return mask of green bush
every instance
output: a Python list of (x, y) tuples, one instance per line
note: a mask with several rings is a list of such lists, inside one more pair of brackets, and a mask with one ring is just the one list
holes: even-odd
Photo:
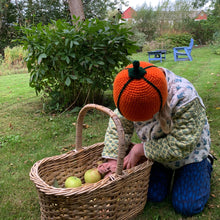
[(156, 50), (159, 50), (164, 49), (162, 50), (167, 50), (168, 53), (171, 49), (170, 41), (169, 39), (165, 39), (163, 40), (160, 38), (156, 38), (154, 41), (146, 42), (143, 47), (142, 50), (144, 52)]
[(220, 31), (218, 32), (216, 32), (213, 36), (213, 41), (211, 45), (210, 46), (214, 54), (220, 55)]
[(24, 57), (26, 57), (27, 53), (27, 51), (22, 48), (24, 47), (20, 46), (16, 46), (12, 48), (8, 47), (7, 46), (4, 50), (5, 59), (4, 57), (4, 63), (9, 65), (10, 66), (16, 65), (23, 66), (24, 66)]
[(173, 51), (173, 47), (184, 46), (188, 46), (192, 37), (193, 36), (187, 33), (182, 33), (184, 34), (168, 34), (162, 35), (154, 40), (146, 43), (145, 44), (142, 51), (144, 52), (149, 51), (162, 49), (167, 50), (168, 53)]
[(127, 65), (130, 61), (127, 57), (137, 50), (137, 46), (129, 38), (132, 33), (121, 24), (117, 24), (106, 21), (102, 21), (95, 19), (79, 21), (75, 18), (73, 26), (66, 22), (60, 20), (44, 26), (40, 24), (34, 27), (28, 28), (22, 28), (25, 35), (22, 40), (25, 48), (28, 49), (28, 55), (26, 59), (28, 70), (30, 73), (30, 86), (35, 88), (37, 95), (42, 91), (45, 97), (50, 97), (53, 108), (57, 110), (62, 110), (68, 106), (81, 106), (86, 103), (91, 102), (101, 103), (103, 92), (108, 89), (112, 82), (117, 69)]
[(188, 46), (190, 42), (191, 38), (192, 38), (194, 37), (190, 34), (186, 33), (181, 33), (183, 34), (167, 34), (163, 35), (158, 38), (157, 39), (158, 42), (168, 42), (167, 45), (167, 49), (172, 49), (173, 47)]
[(210, 42), (213, 38), (213, 35), (216, 31), (216, 27), (215, 25), (216, 21), (216, 17), (211, 15), (209, 15), (207, 20), (195, 21), (191, 19), (190, 20), (186, 20), (185, 25), (187, 30), (194, 36), (194, 40), (195, 40), (201, 45), (205, 45)]
[(139, 47), (140, 51), (141, 49), (145, 43), (146, 39), (146, 37), (145, 33), (142, 32), (138, 30), (138, 29), (135, 22), (132, 20), (125, 21), (123, 20), (125, 27), (132, 31), (133, 33), (133, 35), (130, 35), (129, 39), (132, 41), (133, 41), (137, 42), (135, 44)]

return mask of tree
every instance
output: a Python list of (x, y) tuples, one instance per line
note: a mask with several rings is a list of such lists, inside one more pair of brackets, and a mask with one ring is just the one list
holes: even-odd
[(211, 2), (212, 5), (219, 1), (220, 0), (194, 0), (192, 3), (192, 4), (194, 8), (198, 8), (202, 7), (209, 2)]
[[(193, 4), (195, 8), (197, 8), (205, 5), (206, 3), (211, 2), (211, 6), (209, 10), (208, 21), (206, 22), (209, 22), (213, 31), (212, 32), (208, 31), (207, 35), (208, 33), (212, 38), (212, 33), (214, 38), (214, 36), (220, 36), (220, 0), (210, 0), (212, 1), (204, 0), (194, 0)], [(210, 38), (209, 40), (211, 40)]]
[(1, 0), (0, 3), (0, 52), (2, 55), (4, 51), (4, 48), (10, 44), (11, 44), (11, 40), (15, 38), (17, 34), (15, 28), (14, 29), (14, 24), (16, 21), (16, 16), (17, 14), (15, 5), (9, 0)]
[(77, 17), (80, 17), (81, 20), (84, 20), (86, 18), (95, 18), (102, 19), (106, 18), (107, 14), (107, 11), (111, 9), (112, 10), (116, 9), (116, 8), (121, 6), (119, 5), (127, 5), (126, 2), (126, 0), (114, 0), (108, 1), (110, 0), (68, 0), (71, 17), (74, 15)]
[(157, 33), (158, 19), (158, 14), (151, 6), (147, 6), (145, 3), (138, 11), (137, 9), (137, 14), (135, 18), (135, 21), (134, 26), (136, 27), (138, 31), (144, 33), (146, 37), (147, 40), (150, 41), (159, 33)]
[(68, 4), (66, 1), (54, 0), (40, 0), (42, 1), (34, 0), (21, 0), (22, 4), (22, 8), (21, 10), (23, 14), (24, 18), (23, 23), (22, 25), (27, 24), (31, 25), (33, 24), (37, 24), (41, 22), (43, 24), (47, 24), (52, 20), (62, 19), (69, 20), (70, 18), (68, 6)]
[(83, 5), (81, 0), (68, 0), (70, 12), (71, 13), (71, 17), (72, 19), (75, 14), (76, 17), (80, 17), (80, 20), (84, 20), (85, 18), (84, 10), (83, 9)]
[(110, 0), (112, 1), (106, 0), (82, 0), (86, 18), (92, 18), (96, 17), (97, 18), (102, 19), (106, 18), (108, 10), (114, 10), (119, 8), (121, 4), (122, 5), (127, 5), (126, 0)]

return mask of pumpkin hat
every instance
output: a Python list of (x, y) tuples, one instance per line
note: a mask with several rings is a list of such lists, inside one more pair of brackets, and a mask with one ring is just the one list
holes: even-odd
[(166, 102), (168, 94), (166, 77), (162, 70), (150, 63), (141, 61), (134, 61), (133, 64), (128, 65), (127, 67), (117, 74), (114, 81), (113, 88), (113, 96), (115, 104), (121, 114), (126, 118), (131, 121), (145, 121), (154, 117), (152, 116), (162, 109)]

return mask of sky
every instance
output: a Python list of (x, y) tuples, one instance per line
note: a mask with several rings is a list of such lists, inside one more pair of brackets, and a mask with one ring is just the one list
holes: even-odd
[(151, 5), (153, 7), (158, 6), (159, 3), (163, 1), (161, 0), (127, 0), (129, 4), (129, 6), (133, 8), (133, 9), (137, 9), (135, 8), (142, 6), (146, 1), (147, 5)]
[[(129, 6), (132, 7), (134, 9), (136, 9), (141, 6), (145, 3), (147, 3), (148, 7), (150, 4), (153, 8), (154, 7), (158, 6), (158, 4), (163, 2), (163, 0), (127, 0), (127, 1), (129, 5), (128, 7), (124, 7), (121, 9), (126, 10)], [(171, 0), (171, 2), (175, 2), (175, 0)], [(209, 7), (207, 6), (210, 4), (207, 4), (206, 7), (203, 8)]]

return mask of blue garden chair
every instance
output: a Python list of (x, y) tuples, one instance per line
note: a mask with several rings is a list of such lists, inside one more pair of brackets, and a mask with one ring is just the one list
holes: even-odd
[(173, 48), (174, 58), (175, 63), (177, 61), (185, 61), (187, 60), (192, 61), (192, 59), (191, 52), (193, 47), (194, 41), (191, 37), (191, 40), (189, 46), (183, 47), (177, 47)]

